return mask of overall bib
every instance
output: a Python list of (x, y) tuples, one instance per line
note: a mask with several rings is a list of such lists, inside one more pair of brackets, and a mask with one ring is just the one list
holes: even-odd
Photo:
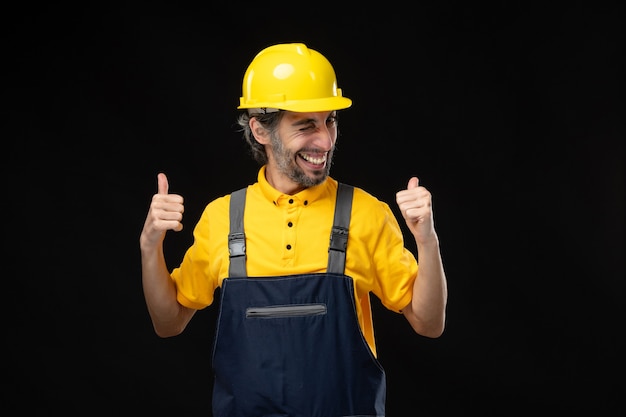
[(330, 238), (328, 272), (322, 273), (269, 277), (246, 277), (245, 235), (243, 231), (243, 214), (245, 202), (245, 188), (231, 195), (229, 247), (231, 255), (229, 277), (224, 279), (221, 290), (219, 315), (213, 353), (214, 382), (213, 395), (213, 416), (218, 417), (384, 417), (386, 387), (385, 374), (363, 336), (357, 319), (352, 279), (344, 274), (345, 258), (352, 199), (352, 187), (340, 183), (335, 212), (335, 220)]

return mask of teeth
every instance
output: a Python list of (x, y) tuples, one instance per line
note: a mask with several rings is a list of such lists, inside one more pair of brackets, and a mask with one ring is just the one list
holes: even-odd
[(301, 157), (307, 161), (312, 163), (315, 164), (322, 164), (326, 161), (326, 157), (325, 155), (321, 157), (316, 158), (309, 155), (304, 154), (300, 154)]

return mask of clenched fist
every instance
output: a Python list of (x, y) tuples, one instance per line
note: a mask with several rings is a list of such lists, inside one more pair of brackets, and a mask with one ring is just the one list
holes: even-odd
[(184, 211), (184, 200), (182, 196), (175, 194), (169, 194), (169, 186), (167, 176), (163, 173), (159, 173), (157, 177), (158, 185), (158, 192), (153, 195), (149, 210), (142, 230), (140, 242), (142, 247), (149, 246), (156, 246), (162, 242), (167, 230), (181, 231), (183, 228), (182, 220)]
[(431, 193), (425, 187), (419, 186), (419, 179), (413, 176), (409, 181), (406, 190), (399, 191), (396, 195), (396, 201), (401, 212), (410, 230), (414, 236), (418, 244), (425, 242), (435, 236), (433, 220), (432, 201)]

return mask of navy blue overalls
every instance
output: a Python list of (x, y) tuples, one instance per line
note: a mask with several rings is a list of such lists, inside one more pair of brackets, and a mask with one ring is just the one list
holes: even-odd
[(330, 239), (328, 273), (320, 273), (256, 278), (246, 276), (245, 235), (243, 229), (243, 214), (245, 203), (245, 188), (231, 194), (229, 247), (231, 255), (229, 277), (224, 279), (221, 290), (219, 315), (213, 354), (214, 383), (213, 396), (213, 416), (218, 417), (382, 417), (385, 413), (386, 380), (384, 370), (374, 356), (361, 332), (357, 318), (352, 278), (344, 274), (353, 187), (339, 183), (334, 223)]

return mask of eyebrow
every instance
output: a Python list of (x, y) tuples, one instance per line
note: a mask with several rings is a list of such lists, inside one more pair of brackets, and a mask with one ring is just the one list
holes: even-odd
[[(292, 126), (299, 126), (309, 124), (317, 124), (316, 119), (312, 118), (305, 118), (295, 121), (296, 122), (292, 123)], [(329, 117), (336, 117), (336, 113), (331, 113), (330, 112)]]
[(297, 126), (309, 124), (313, 123), (314, 125), (316, 122), (316, 120), (312, 118), (305, 118), (307, 119), (302, 119), (298, 120), (293, 123), (292, 122), (292, 126)]

